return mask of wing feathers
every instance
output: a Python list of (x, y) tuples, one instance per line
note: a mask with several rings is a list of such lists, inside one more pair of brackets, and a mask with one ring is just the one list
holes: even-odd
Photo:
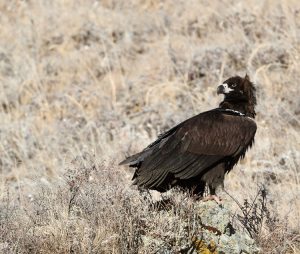
[(182, 180), (192, 178), (202, 174), (211, 167), (213, 167), (225, 158), (232, 156), (236, 156), (239, 151), (245, 152), (246, 147), (251, 145), (256, 131), (256, 125), (254, 121), (247, 117), (231, 115), (225, 114), (216, 110), (212, 110), (198, 115), (183, 122), (163, 134), (143, 151), (124, 160), (121, 164), (129, 164), (137, 167), (135, 175), (135, 183), (148, 188), (156, 189), (165, 184), (166, 179), (169, 179), (169, 175), (176, 179)]
[(213, 165), (221, 159), (223, 158), (220, 156), (208, 156), (202, 155), (204, 156), (200, 156), (187, 167), (183, 168), (179, 173), (175, 173), (175, 177), (181, 179), (188, 179), (194, 177), (198, 175), (205, 170)]

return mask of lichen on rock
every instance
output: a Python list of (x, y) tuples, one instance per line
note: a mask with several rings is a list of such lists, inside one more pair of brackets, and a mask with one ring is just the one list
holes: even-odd
[[(190, 219), (180, 221), (181, 225), (180, 229), (176, 232), (165, 232), (163, 237), (143, 236), (143, 241), (144, 247), (148, 246), (157, 253), (162, 253), (166, 254), (177, 253), (206, 254), (239, 254), (243, 253), (252, 254), (259, 253), (259, 249), (254, 239), (251, 238), (246, 231), (240, 228), (235, 228), (232, 224), (232, 215), (230, 202), (225, 201), (220, 205), (213, 201), (201, 202), (203, 201), (197, 201), (193, 206), (193, 213), (196, 217), (192, 224), (199, 224), (192, 229), (188, 225)], [(163, 210), (158, 213), (166, 213)], [(167, 215), (172, 217), (171, 213)], [(169, 218), (171, 222), (173, 218)], [(171, 241), (167, 239), (174, 239)]]

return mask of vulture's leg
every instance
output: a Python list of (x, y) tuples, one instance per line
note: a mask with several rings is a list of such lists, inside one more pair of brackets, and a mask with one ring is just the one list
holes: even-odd
[(204, 176), (206, 181), (208, 185), (210, 195), (204, 197), (203, 201), (214, 200), (216, 201), (216, 203), (220, 204), (222, 199), (220, 198), (220, 194), (222, 194), (224, 189), (224, 172), (225, 172), (223, 164), (219, 164), (219, 165), (212, 169), (206, 174)]

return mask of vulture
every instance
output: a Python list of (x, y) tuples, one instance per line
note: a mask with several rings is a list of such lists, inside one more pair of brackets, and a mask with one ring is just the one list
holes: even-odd
[(231, 171), (234, 166), (240, 159), (244, 157), (246, 152), (253, 144), (257, 126), (254, 120), (256, 114), (255, 109), (256, 102), (255, 87), (247, 75), (245, 77), (235, 76), (228, 79), (217, 87), (217, 94), (224, 94), (224, 99), (217, 108), (196, 115), (180, 123), (174, 127), (159, 135), (157, 139), (142, 151), (127, 158), (119, 164), (122, 165), (127, 164), (135, 169), (133, 177), (133, 184), (137, 185), (139, 189), (156, 190), (160, 192), (164, 192), (176, 186), (185, 189), (198, 196), (203, 196), (207, 186), (211, 197), (218, 197), (218, 192), (223, 190), (225, 174)]

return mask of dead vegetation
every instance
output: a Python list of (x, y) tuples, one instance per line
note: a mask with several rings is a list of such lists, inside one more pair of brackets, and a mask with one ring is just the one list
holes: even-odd
[[(3, 253), (155, 253), (162, 253), (167, 250), (176, 253), (186, 253), (194, 248), (193, 238), (208, 225), (203, 225), (199, 216), (195, 200), (187, 194), (174, 189), (163, 202), (155, 202), (151, 199), (141, 196), (138, 191), (130, 187), (124, 177), (124, 173), (115, 165), (105, 165), (101, 162), (97, 162), (94, 156), (86, 154), (73, 160), (62, 179), (55, 186), (46, 186), (42, 184), (36, 188), (36, 193), (25, 198), (22, 192), (11, 194), (8, 186), (2, 196), (0, 214), (0, 248)], [(287, 222), (278, 216), (270, 205), (265, 203), (266, 194), (259, 190), (256, 197), (249, 206), (247, 200), (232, 216), (232, 225), (246, 231), (259, 242), (263, 253), (296, 253), (299, 242), (299, 234), (288, 227)], [(224, 233), (216, 231), (216, 235)], [(210, 230), (218, 230), (211, 227)]]
[[(300, 5), (298, 1), (221, 1), (187, 1), (183, 2), (165, 1), (81, 1), (1, 1), (0, 6), (1, 13), (0, 50), (0, 155), (0, 253), (63, 253), (71, 251), (75, 253), (119, 253), (127, 249), (142, 253), (149, 251), (138, 246), (145, 222), (160, 234), (167, 225), (154, 220), (134, 189), (129, 188), (131, 173), (114, 165), (127, 154), (138, 151), (154, 139), (158, 133), (180, 121), (199, 112), (217, 106), (219, 99), (215, 93), (217, 84), (229, 76), (248, 73), (258, 87), (258, 131), (255, 145), (243, 162), (228, 175), (225, 185), (228, 192), (241, 202), (245, 199), (254, 200), (259, 185), (264, 184), (268, 191), (268, 202), (278, 221), (270, 227), (262, 227), (260, 238), (264, 253), (299, 253), (300, 190), (299, 183), (300, 140), (299, 59)], [(74, 158), (84, 161), (89, 165), (74, 166)], [(93, 158), (82, 160), (88, 153)]]

